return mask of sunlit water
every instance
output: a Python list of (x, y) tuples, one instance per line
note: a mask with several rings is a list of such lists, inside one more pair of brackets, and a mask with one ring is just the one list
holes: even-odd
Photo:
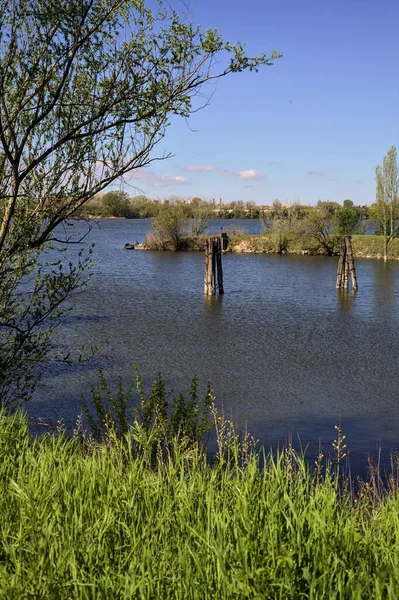
[[(266, 447), (281, 445), (290, 437), (304, 446), (309, 445), (309, 454), (314, 456), (320, 439), (327, 454), (335, 434), (334, 425), (341, 423), (354, 462), (363, 460), (369, 451), (399, 449), (398, 373), (399, 343), (399, 263), (360, 259), (356, 264), (359, 287), (356, 295), (337, 293), (335, 287), (337, 259), (324, 257), (230, 254), (223, 256), (225, 295), (209, 299), (203, 296), (203, 253), (144, 252), (124, 250), (125, 242), (142, 241), (150, 226), (150, 221), (124, 221), (103, 221), (99, 228), (95, 226), (85, 241), (95, 244), (94, 254), (98, 261), (87, 290), (75, 297), (73, 310), (56, 332), (56, 342), (64, 349), (82, 344), (101, 346), (96, 355), (81, 366), (69, 367), (53, 365), (46, 368), (42, 385), (28, 409), (33, 418), (55, 421), (60, 415), (70, 425), (81, 410), (82, 400), (88, 397), (100, 366), (112, 382), (120, 374), (127, 380), (132, 372), (132, 362), (137, 363), (147, 384), (157, 370), (163, 374), (169, 387), (179, 392), (188, 389), (191, 376), (197, 374), (204, 392), (208, 379), (213, 383), (218, 404), (242, 426), (246, 425)], [(246, 228), (255, 233), (259, 232), (259, 221), (215, 222), (211, 230)], [(77, 251), (75, 247), (68, 250), (69, 257)], [(74, 227), (81, 230), (85, 225), (77, 223)]]

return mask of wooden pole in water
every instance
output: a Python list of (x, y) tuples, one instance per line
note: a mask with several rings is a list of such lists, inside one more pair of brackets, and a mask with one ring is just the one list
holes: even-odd
[(337, 277), (336, 284), (336, 289), (340, 289), (341, 287), (345, 290), (347, 290), (349, 286), (349, 273), (352, 281), (352, 288), (357, 291), (358, 287), (354, 262), (352, 246), (351, 240), (351, 236), (346, 236), (341, 239), (339, 262), (338, 263)]
[(224, 294), (223, 280), (222, 259), (222, 238), (216, 238), (215, 240), (216, 252), (216, 256), (217, 276), (218, 290), (219, 294)]
[(337, 275), (336, 285), (336, 289), (340, 289), (343, 284), (344, 271), (345, 259), (345, 253), (346, 249), (345, 240), (344, 238), (341, 239), (340, 252), (338, 264)]
[(205, 279), (205, 295), (215, 295), (215, 256), (213, 240), (214, 239), (210, 238), (206, 240), (207, 254), (206, 253)]
[(348, 289), (349, 281), (349, 265), (345, 257), (344, 271), (343, 288), (344, 289)]
[(223, 281), (222, 258), (222, 246), (220, 237), (215, 238), (208, 238), (205, 243), (205, 261), (204, 284), (204, 291), (205, 295), (215, 295), (218, 288), (220, 294), (224, 294)]
[(209, 261), (209, 246), (210, 240), (206, 238), (205, 243), (205, 262), (204, 283), (204, 294), (207, 295), (209, 294), (208, 287), (208, 281)]
[(348, 269), (350, 273), (352, 282), (352, 288), (357, 291), (358, 287), (356, 273), (354, 262), (352, 246), (351, 237), (350, 235), (347, 236), (345, 236), (346, 256), (346, 261), (348, 265)]
[(215, 240), (212, 240), (211, 250), (212, 264), (211, 283), (212, 281), (211, 287), (211, 291), (212, 295), (216, 295), (216, 249)]

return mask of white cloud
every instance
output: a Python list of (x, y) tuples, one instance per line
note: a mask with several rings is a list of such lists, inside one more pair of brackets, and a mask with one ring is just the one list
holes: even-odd
[(189, 172), (197, 173), (204, 172), (208, 172), (213, 171), (217, 169), (217, 167), (212, 165), (203, 165), (205, 166), (197, 165), (189, 165), (184, 168), (184, 171)]
[(184, 171), (196, 173), (216, 171), (220, 176), (224, 176), (231, 177), (235, 179), (248, 180), (265, 180), (267, 179), (265, 174), (261, 172), (252, 169), (240, 171), (232, 171), (219, 167), (212, 165), (191, 165), (184, 167)]
[(192, 182), (180, 176), (161, 175), (143, 168), (140, 168), (135, 171), (133, 175), (132, 180), (137, 180), (151, 187), (167, 187), (175, 185), (191, 185)]
[(242, 171), (238, 173), (240, 179), (246, 179), (257, 180), (264, 179), (265, 175), (262, 173), (253, 169), (248, 170)]

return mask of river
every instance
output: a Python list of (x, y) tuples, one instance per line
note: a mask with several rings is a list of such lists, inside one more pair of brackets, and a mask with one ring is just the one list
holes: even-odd
[[(144, 252), (124, 250), (125, 242), (142, 241), (150, 226), (150, 220), (104, 220), (94, 227), (84, 242), (95, 244), (94, 256), (98, 261), (87, 290), (74, 297), (72, 311), (56, 331), (56, 344), (65, 349), (83, 344), (101, 346), (96, 354), (81, 365), (69, 366), (52, 364), (46, 367), (41, 385), (27, 409), (31, 417), (55, 422), (61, 416), (68, 426), (73, 423), (101, 368), (113, 383), (120, 374), (126, 381), (131, 376), (133, 362), (137, 363), (147, 385), (157, 370), (165, 377), (168, 387), (180, 392), (188, 389), (191, 376), (197, 373), (203, 392), (209, 379), (213, 382), (218, 405), (242, 427), (245, 423), (265, 447), (281, 446), (291, 437), (296, 445), (309, 446), (309, 455), (314, 457), (320, 440), (327, 454), (335, 434), (334, 426), (340, 422), (354, 463), (362, 462), (370, 451), (399, 449), (398, 372), (399, 346), (399, 263), (359, 259), (356, 264), (359, 287), (357, 294), (337, 293), (335, 289), (337, 259), (324, 257), (230, 254), (223, 256), (225, 295), (209, 299), (203, 296), (203, 253)], [(259, 221), (211, 221), (212, 231), (220, 231), (220, 227), (259, 233)], [(78, 232), (88, 225), (76, 222), (73, 226)], [(69, 247), (67, 256), (72, 257), (78, 248)]]

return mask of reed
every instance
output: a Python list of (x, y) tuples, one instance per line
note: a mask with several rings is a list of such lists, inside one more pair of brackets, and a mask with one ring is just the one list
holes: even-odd
[[(289, 446), (275, 458), (255, 452), (247, 437), (239, 438), (230, 424), (216, 415), (219, 452), (211, 463), (199, 447), (188, 446), (175, 437), (171, 451), (154, 464), (145, 459), (145, 453), (129, 453), (137, 437), (144, 433), (133, 426), (120, 438), (111, 432), (100, 442), (82, 443), (80, 434), (71, 439), (63, 432), (31, 438), (25, 415), (18, 414), (12, 417), (0, 416), (0, 597), (10, 599), (147, 599), (264, 598), (269, 599), (327, 598), (396, 599), (399, 595), (399, 501), (396, 475), (383, 487), (375, 472), (359, 488), (358, 493), (342, 485), (341, 471), (334, 466), (324, 468), (319, 462), (314, 470)], [(345, 447), (339, 430), (340, 440), (340, 461)]]

